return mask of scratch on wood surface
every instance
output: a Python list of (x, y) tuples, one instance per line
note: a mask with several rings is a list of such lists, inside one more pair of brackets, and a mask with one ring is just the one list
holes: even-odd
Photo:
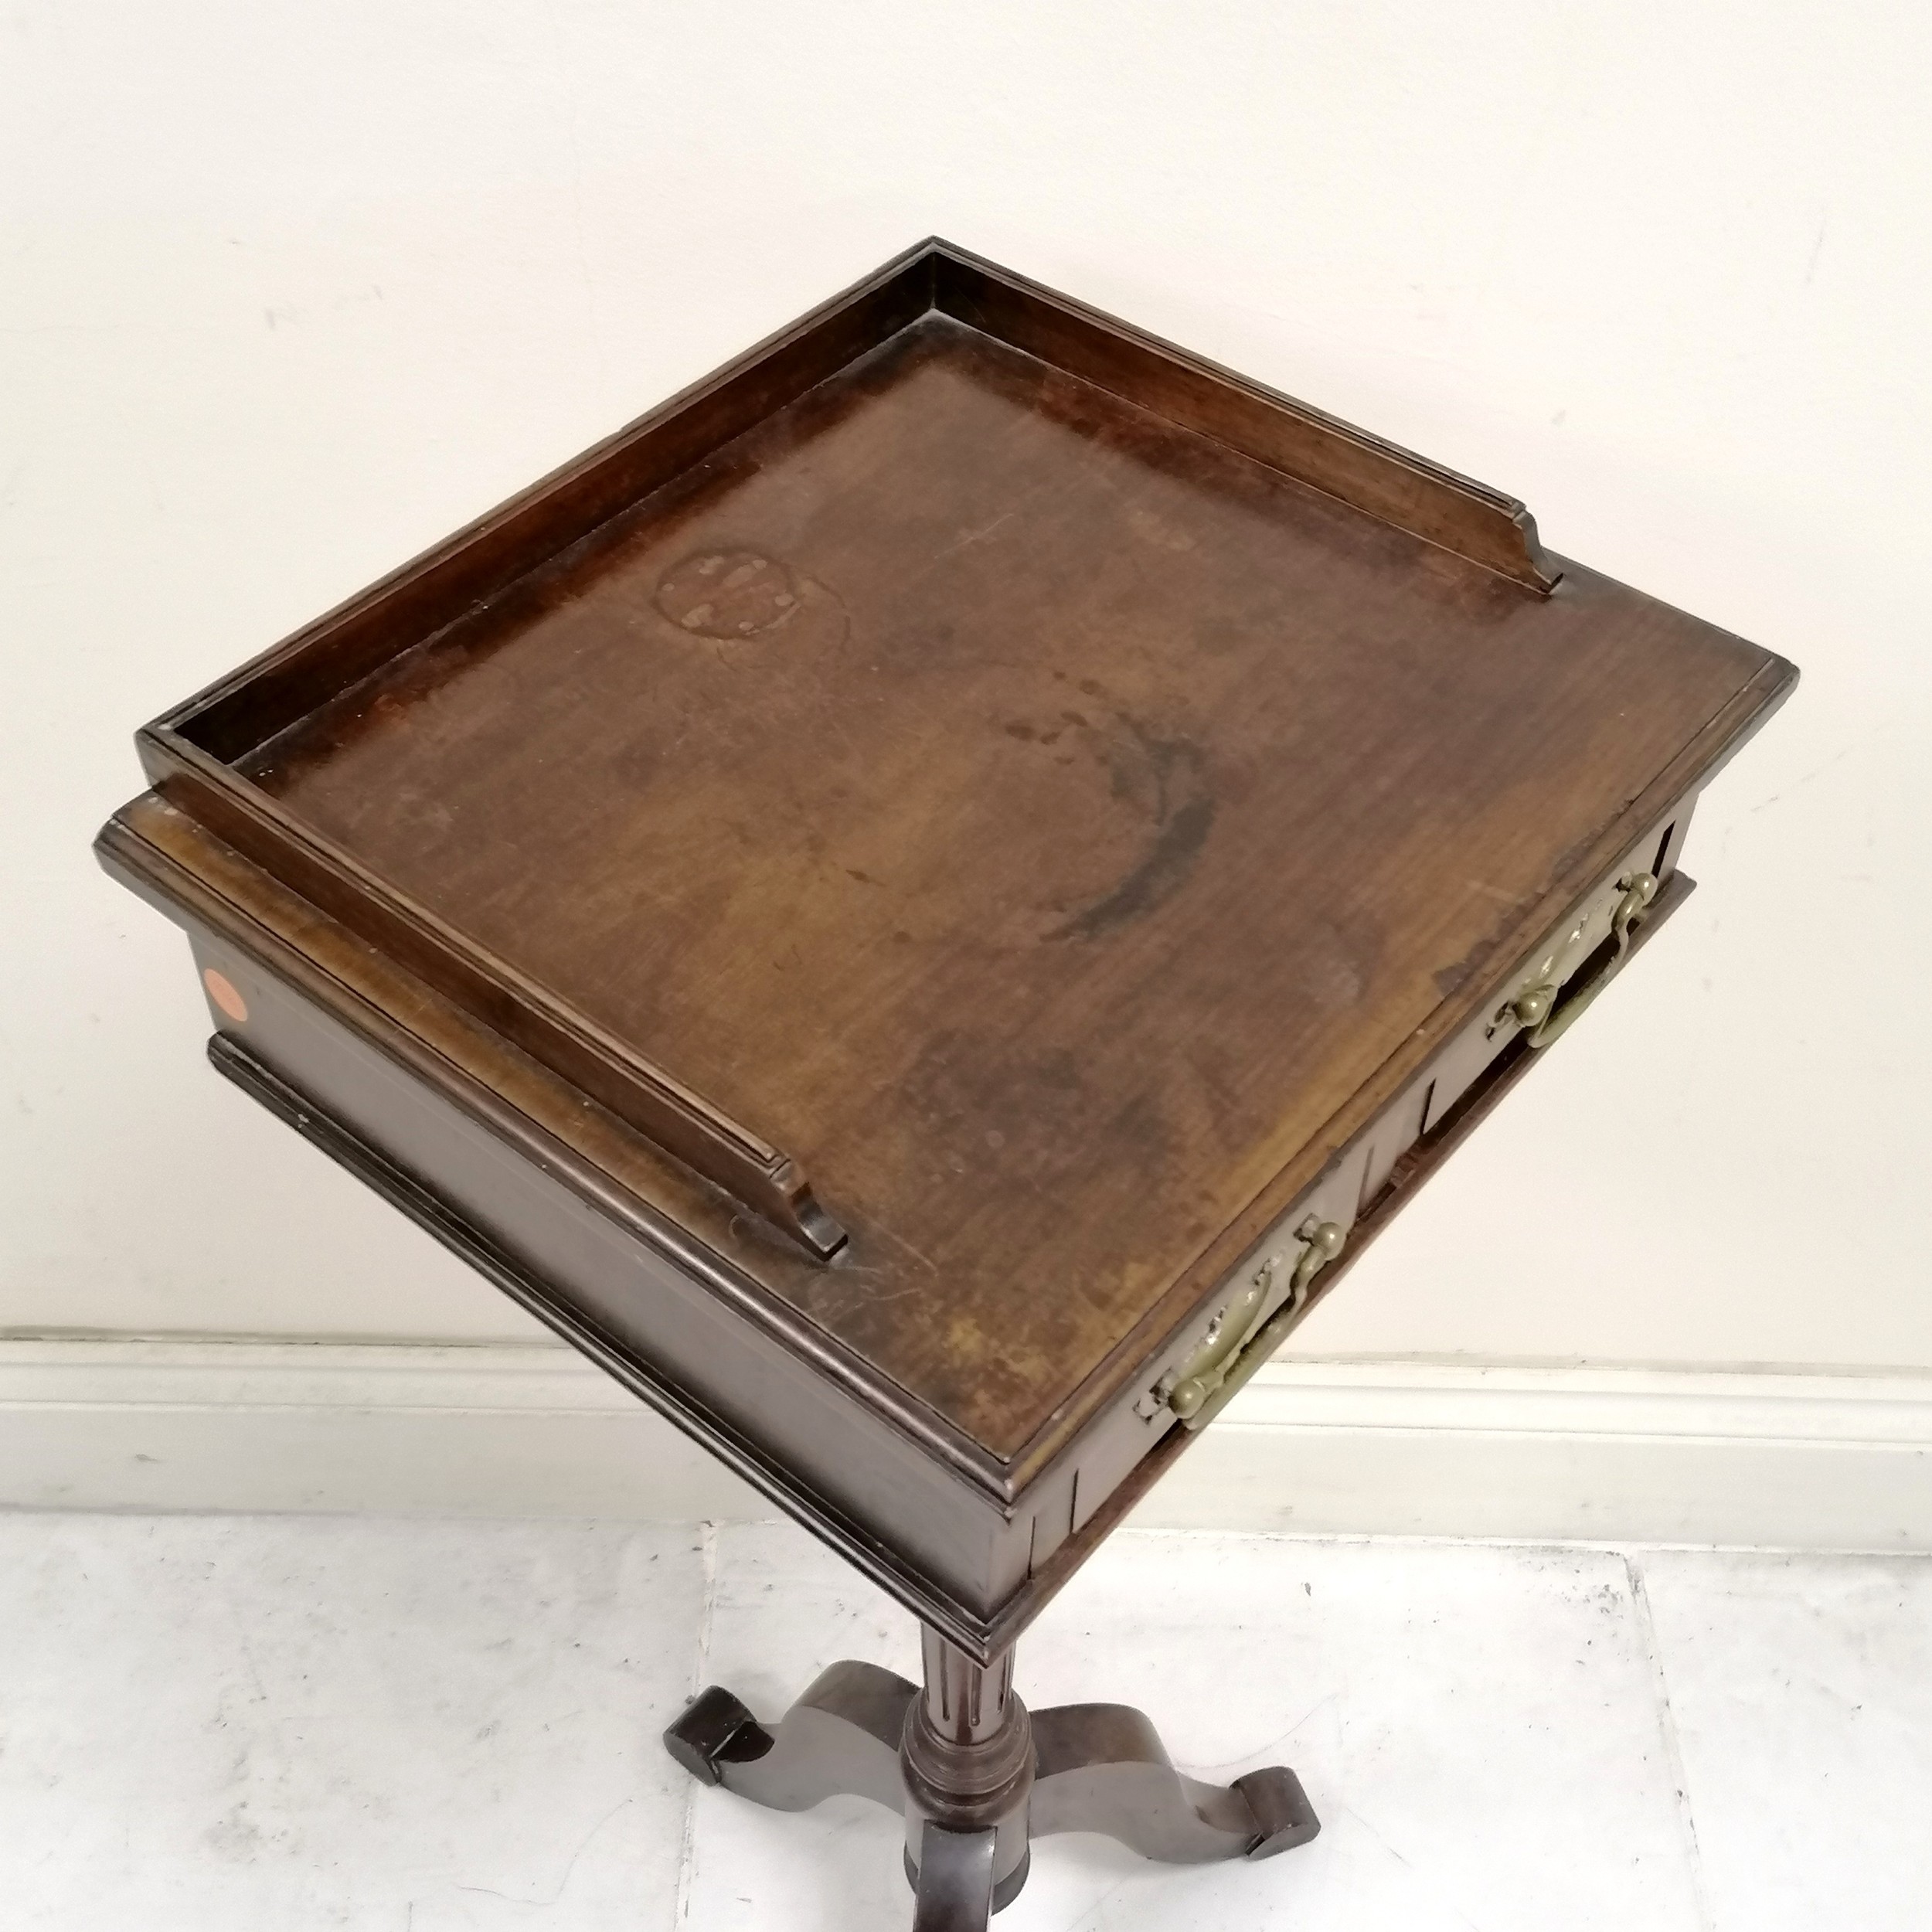
[(961, 549), (990, 538), (1002, 526), (1012, 520), (1018, 513), (1010, 511), (997, 518), (993, 522), (977, 529), (969, 530), (952, 543), (946, 546), (935, 554), (935, 562)]

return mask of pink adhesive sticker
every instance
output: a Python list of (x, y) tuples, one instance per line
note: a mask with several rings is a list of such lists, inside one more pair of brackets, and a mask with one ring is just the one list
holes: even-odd
[(220, 1012), (236, 1023), (245, 1023), (248, 1017), (247, 1003), (235, 985), (221, 972), (212, 967), (205, 969), (202, 977), (209, 999)]

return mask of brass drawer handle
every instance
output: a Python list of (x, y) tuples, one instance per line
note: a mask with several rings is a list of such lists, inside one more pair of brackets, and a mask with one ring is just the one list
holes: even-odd
[(1562, 982), (1544, 982), (1520, 992), (1497, 1014), (1497, 1020), (1514, 1017), (1530, 1048), (1540, 1049), (1558, 1039), (1613, 977), (1629, 950), (1631, 929), (1654, 900), (1659, 884), (1655, 875), (1639, 871), (1617, 881), (1621, 896), (1611, 917), (1610, 936), (1614, 947), (1592, 978), (1562, 999)]
[(1257, 1330), (1255, 1325), (1281, 1258), (1272, 1256), (1211, 1325), (1199, 1350), (1159, 1385), (1155, 1394), (1191, 1431), (1204, 1425), (1266, 1359), (1306, 1299), (1315, 1275), (1342, 1251), (1347, 1235), (1341, 1225), (1309, 1216), (1296, 1231), (1296, 1237), (1305, 1244), (1291, 1276), (1287, 1296), (1277, 1311)]

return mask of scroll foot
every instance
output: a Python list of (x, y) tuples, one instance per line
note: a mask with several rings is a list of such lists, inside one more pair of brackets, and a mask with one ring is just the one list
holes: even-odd
[(903, 1811), (906, 1798), (900, 1769), (900, 1749), (908, 1705), (918, 1695), (917, 1686), (891, 1672), (860, 1662), (835, 1663), (820, 1675), (777, 1723), (767, 1730), (730, 1692), (714, 1685), (700, 1693), (664, 1733), (667, 1750), (692, 1775), (773, 1809), (801, 1811), (837, 1793), (859, 1794), (896, 1811)]
[(921, 1833), (913, 1932), (987, 1932), (994, 1908), (994, 1872), (996, 1832), (992, 1828), (964, 1832), (951, 1830), (927, 1820)]
[(1148, 1719), (1132, 1707), (1092, 1703), (1058, 1707), (1032, 1714), (1037, 1769), (1029, 1810), (1030, 1835), (1036, 1838), (1057, 1832), (1092, 1832), (1112, 1837), (1151, 1859), (1177, 1863), (1270, 1856), (1308, 1842), (1318, 1832), (1319, 1823), (1294, 1772), (1277, 1766), (1255, 1771), (1223, 1787), (1192, 1780), (1175, 1769)]

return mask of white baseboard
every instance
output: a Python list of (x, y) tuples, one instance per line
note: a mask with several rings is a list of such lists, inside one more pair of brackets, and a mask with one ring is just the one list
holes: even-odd
[[(1158, 1526), (1831, 1549), (1932, 1550), (1932, 1375), (1769, 1373), (1304, 1360), (1265, 1369), (1140, 1508), (1135, 1521)], [(589, 1365), (560, 1347), (58, 1339), (0, 1341), (0, 1505), (46, 1509), (318, 1511), (743, 1519), (770, 1515), (770, 1506)]]
[(1539, 1367), (1473, 1363), (1302, 1362), (1270, 1364), (1179, 1464), (1143, 1513), (1163, 1524), (1365, 1533), (1828, 1550), (1932, 1550), (1932, 1376)]

